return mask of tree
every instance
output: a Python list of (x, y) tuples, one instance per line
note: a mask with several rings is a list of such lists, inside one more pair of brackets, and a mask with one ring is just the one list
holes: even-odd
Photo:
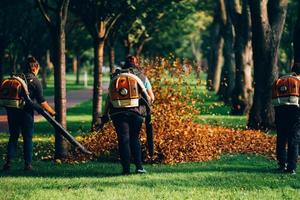
[(207, 85), (209, 90), (212, 90), (218, 92), (220, 87), (221, 76), (223, 61), (223, 56), (222, 52), (224, 44), (224, 42), (223, 38), (221, 34), (222, 22), (225, 18), (225, 14), (224, 12), (225, 10), (224, 5), (222, 9), (222, 0), (218, 0), (215, 7), (214, 16), (213, 22), (211, 26), (211, 45), (209, 59), (209, 66), (207, 80)]
[(231, 114), (245, 114), (249, 112), (251, 106), (252, 88), (252, 57), (251, 34), (251, 25), (250, 12), (248, 4), (248, 0), (234, 0), (231, 5), (230, 13), (230, 17), (232, 18), (235, 34), (235, 42), (234, 46), (235, 56), (236, 71), (235, 86), (232, 97), (232, 107)]
[(233, 48), (234, 40), (234, 36), (232, 20), (230, 16), (231, 9), (229, 0), (221, 0), (220, 3), (220, 7), (222, 15), (222, 20), (221, 33), (224, 40), (223, 55), (224, 59), (224, 63), (221, 76), (221, 80), (220, 87), (218, 93), (218, 94), (225, 104), (230, 104), (231, 99), (235, 83), (235, 72), (234, 53)]
[(273, 107), (271, 104), (271, 88), (277, 72), (278, 48), (285, 20), (288, 0), (274, 0), (270, 1), (266, 0), (251, 0), (249, 2), (251, 14), (252, 28), (252, 43), (253, 49), (254, 71), (254, 91), (253, 104), (250, 111), (248, 125), (250, 128), (259, 129), (267, 129), (272, 127), (274, 122), (274, 112)]
[(121, 12), (125, 11), (128, 7), (127, 1), (124, 0), (112, 3), (113, 2), (108, 1), (92, 0), (88, 1), (84, 0), (73, 0), (71, 7), (75, 14), (79, 16), (93, 39), (94, 53), (94, 75), (93, 96), (92, 127), (93, 127), (102, 111), (102, 92), (103, 94), (102, 82), (103, 53), (104, 49), (105, 41), (111, 29), (119, 17)]
[[(64, 0), (52, 1), (48, 2), (47, 0), (36, 0), (40, 11), (50, 31), (53, 43), (54, 73), (55, 99), (55, 111), (56, 113), (55, 118), (65, 129), (67, 125), (66, 122), (66, 82), (65, 75), (66, 71), (65, 42), (65, 28), (68, 14), (69, 0)], [(59, 159), (67, 156), (68, 150), (68, 145), (59, 132), (56, 129), (55, 136), (55, 158)], [(54, 12), (51, 18), (50, 12)]]

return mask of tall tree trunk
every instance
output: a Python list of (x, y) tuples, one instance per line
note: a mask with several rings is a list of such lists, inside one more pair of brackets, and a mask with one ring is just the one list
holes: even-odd
[[(55, 41), (53, 50), (54, 56), (53, 55), (54, 63), (54, 85), (55, 91), (54, 95), (55, 111), (56, 112), (55, 119), (65, 128), (67, 128), (66, 119), (66, 90), (65, 69), (66, 71), (65, 64), (65, 32), (60, 25), (57, 31), (56, 29), (53, 34), (54, 40)], [(66, 141), (56, 129), (55, 134), (55, 158), (60, 159), (66, 157), (68, 152), (68, 145)]]
[(80, 83), (80, 78), (81, 64), (80, 56), (77, 54), (76, 56), (77, 60), (77, 64), (76, 77), (76, 84), (79, 85)]
[(47, 50), (46, 53), (46, 63), (47, 67), (51, 70), (53, 69), (53, 62), (52, 64), (51, 59), (50, 50)]
[(74, 55), (72, 59), (72, 66), (73, 74), (76, 76), (78, 68), (78, 62), (77, 55)]
[(234, 27), (236, 35), (235, 40), (235, 51), (236, 73), (235, 86), (232, 99), (232, 106), (231, 113), (240, 115), (248, 113), (250, 110), (251, 104), (252, 90), (252, 55), (251, 36), (251, 32), (250, 28), (251, 24), (250, 14), (248, 6), (248, 0), (242, 0), (242, 2), (239, 0), (235, 0), (232, 6), (231, 12), (231, 16), (233, 20)]
[(220, 88), (218, 92), (218, 94), (225, 104), (230, 104), (233, 91), (235, 83), (235, 74), (234, 53), (233, 49), (234, 39), (233, 26), (232, 21), (230, 15), (230, 6), (228, 1), (222, 0), (220, 2), (221, 7), (220, 5), (222, 16), (222, 28), (221, 32), (224, 39), (224, 46), (223, 50), (224, 60), (224, 65), (222, 70)]
[[(40, 11), (50, 30), (53, 44), (54, 64), (54, 83), (55, 93), (54, 97), (55, 107), (55, 111), (56, 113), (55, 118), (65, 129), (67, 125), (66, 122), (66, 85), (65, 72), (66, 68), (65, 45), (65, 28), (68, 12), (69, 0), (61, 0), (57, 1), (57, 4), (54, 23), (46, 11), (45, 7), (47, 7), (47, 1), (45, 2), (40, 0), (36, 0), (40, 10)], [(55, 130), (55, 158), (58, 159), (65, 158), (67, 155), (69, 146), (65, 139), (63, 138), (58, 130)]]
[(251, 12), (252, 30), (253, 35), (252, 40), (254, 67), (254, 93), (253, 104), (250, 111), (248, 125), (249, 128), (260, 129), (268, 129), (274, 127), (274, 110), (271, 104), (271, 88), (277, 74), (278, 48), (285, 20), (288, 0), (276, 0), (272, 1), (264, 0), (251, 0), (249, 3)]
[(109, 47), (109, 62), (110, 72), (111, 74), (114, 73), (115, 69), (115, 54), (114, 43), (112, 42), (110, 42)]
[(234, 39), (233, 26), (230, 15), (230, 9), (229, 2), (224, 0), (220, 2), (222, 6), (221, 7), (222, 13), (226, 16), (222, 18), (223, 24), (222, 31), (222, 35), (224, 39), (224, 47), (223, 51), (224, 59), (224, 64), (221, 76), (221, 81), (220, 88), (218, 92), (218, 94), (225, 104), (230, 104), (233, 91), (235, 83), (235, 74), (234, 53), (233, 49)]
[(209, 66), (207, 80), (207, 88), (214, 91), (218, 92), (220, 85), (221, 74), (222, 70), (223, 60), (222, 52), (224, 44), (224, 41), (221, 35), (221, 22), (222, 24), (220, 13), (220, 1), (222, 0), (219, 0), (217, 4), (216, 5), (212, 27), (212, 33), (211, 31), (212, 37), (212, 43), (210, 51)]
[(102, 84), (102, 74), (103, 60), (104, 44), (104, 40), (100, 39), (94, 39), (94, 61), (95, 65), (94, 70), (94, 78), (93, 97), (93, 106), (92, 125), (93, 125), (96, 123), (98, 118), (101, 113), (102, 109), (102, 91), (103, 93)]
[(43, 88), (47, 88), (47, 70), (48, 66), (47, 65), (46, 54), (42, 54), (44, 55), (40, 55), (41, 71), (42, 82), (42, 86)]

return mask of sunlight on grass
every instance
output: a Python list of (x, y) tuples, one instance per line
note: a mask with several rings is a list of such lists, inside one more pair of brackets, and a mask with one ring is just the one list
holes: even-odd
[(149, 173), (144, 175), (119, 176), (121, 169), (120, 165), (115, 162), (91, 162), (79, 164), (65, 164), (55, 165), (51, 162), (45, 162), (39, 161), (34, 163), (36, 170), (25, 174), (19, 169), (18, 162), (15, 162), (11, 172), (7, 173), (0, 172), (0, 190), (3, 199), (35, 199), (42, 196), (45, 199), (88, 199), (137, 199), (141, 197), (145, 199), (281, 199), (284, 195), (285, 199), (297, 199), (300, 194), (300, 182), (296, 180), (300, 175), (294, 176), (276, 174), (271, 171), (276, 163), (260, 156), (252, 156), (242, 155), (238, 156), (224, 155), (220, 160), (200, 163), (191, 163), (171, 165), (144, 165)]

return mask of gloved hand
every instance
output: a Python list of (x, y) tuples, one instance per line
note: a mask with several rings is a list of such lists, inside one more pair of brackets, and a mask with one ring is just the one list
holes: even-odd
[(102, 115), (104, 116), (100, 116), (97, 120), (94, 126), (94, 129), (99, 130), (103, 128), (104, 124), (108, 122), (109, 120), (109, 119), (108, 115)]
[(100, 122), (104, 124), (107, 123), (109, 121), (109, 117), (106, 113), (105, 115), (103, 115), (99, 117), (99, 121), (102, 121)]
[(56, 113), (48, 103), (46, 100), (45, 102), (41, 103), (42, 108), (46, 110), (50, 115), (54, 117)]

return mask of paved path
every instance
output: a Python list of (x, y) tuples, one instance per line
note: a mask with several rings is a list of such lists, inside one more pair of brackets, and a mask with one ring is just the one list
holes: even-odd
[[(75, 90), (68, 92), (67, 93), (67, 108), (69, 108), (73, 107), (78, 104), (85, 101), (92, 99), (92, 89), (82, 89), (80, 90)], [(6, 112), (4, 108), (0, 107), (0, 133), (7, 132), (8, 132), (8, 126)], [(46, 98), (50, 105), (52, 105), (54, 109), (54, 96), (48, 96), (50, 97), (46, 97)], [(43, 118), (43, 117), (36, 112), (35, 113), (35, 117), (34, 115), (35, 121), (37, 121)], [(108, 85), (104, 85), (104, 91), (107, 91)]]

